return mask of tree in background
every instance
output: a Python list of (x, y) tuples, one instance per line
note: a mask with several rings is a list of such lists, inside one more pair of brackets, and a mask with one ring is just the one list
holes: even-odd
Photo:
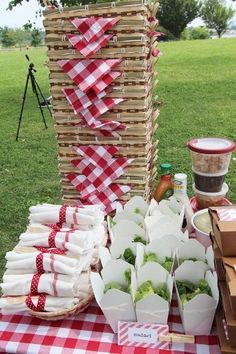
[(230, 20), (234, 15), (235, 11), (231, 8), (230, 7), (228, 8), (222, 5), (219, 0), (206, 0), (203, 5), (201, 12), (201, 16), (203, 20), (209, 28), (215, 29), (217, 33), (219, 38), (220, 38), (222, 34), (227, 30), (228, 24)]
[(42, 41), (42, 36), (40, 30), (36, 28), (33, 28), (31, 32), (31, 45), (34, 47), (36, 47), (40, 45)]
[(1, 42), (3, 47), (11, 47), (15, 45), (16, 43), (14, 34), (14, 30), (5, 26), (1, 31)]
[(19, 47), (21, 51), (22, 47), (26, 40), (26, 31), (24, 29), (20, 28), (15, 28), (14, 31), (14, 36), (15, 42)]
[(201, 4), (199, 0), (159, 0), (160, 5), (158, 11), (158, 16), (157, 16), (161, 26), (170, 31), (175, 37), (179, 39), (182, 32), (186, 27), (188, 23), (192, 21), (200, 15)]

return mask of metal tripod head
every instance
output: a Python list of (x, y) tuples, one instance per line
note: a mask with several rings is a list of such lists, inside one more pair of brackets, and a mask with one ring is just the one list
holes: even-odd
[(35, 78), (33, 72), (37, 73), (36, 72), (38, 71), (34, 68), (34, 64), (31, 62), (30, 61), (30, 59), (28, 55), (26, 54), (25, 56), (27, 60), (30, 64), (29, 65), (28, 70), (30, 78), (32, 89), (32, 90), (34, 94), (36, 89), (35, 84)]

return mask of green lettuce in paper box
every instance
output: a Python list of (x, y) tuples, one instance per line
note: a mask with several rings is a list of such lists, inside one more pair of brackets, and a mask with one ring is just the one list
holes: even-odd
[(134, 221), (128, 220), (119, 220), (114, 227), (112, 227), (109, 231), (112, 243), (117, 239), (128, 239), (132, 241), (133, 242), (139, 242), (146, 243), (148, 242), (148, 238), (144, 229), (137, 225)]
[(122, 259), (131, 264), (135, 266), (136, 254), (137, 243), (133, 243), (131, 239), (121, 238), (116, 238), (114, 242), (111, 245), (109, 249), (111, 254), (111, 258), (114, 259)]
[(207, 270), (203, 262), (185, 261), (176, 269), (174, 277), (179, 309), (184, 329), (186, 334), (195, 335), (206, 335), (210, 334), (215, 314), (219, 299), (218, 281), (217, 276), (215, 271)]
[(206, 249), (205, 251), (205, 247), (195, 239), (190, 239), (183, 244), (179, 247), (178, 247), (176, 251), (176, 255), (177, 265), (181, 265), (184, 261), (191, 260), (197, 262), (202, 262), (204, 267), (205, 267), (205, 270), (211, 269), (215, 270), (214, 261), (214, 255), (213, 250), (211, 246)]
[(169, 272), (173, 271), (175, 260), (175, 251), (177, 247), (181, 245), (180, 241), (170, 236), (166, 236), (158, 240), (159, 239), (154, 240), (145, 246), (138, 243), (137, 250), (136, 265), (138, 269), (148, 262), (154, 262), (158, 263), (165, 269)]
[(108, 250), (104, 248), (105, 254), (101, 253), (101, 260), (103, 267), (101, 274), (95, 272), (91, 272), (90, 278), (95, 298), (97, 302), (104, 314), (113, 331), (117, 334), (118, 326), (118, 321), (127, 321), (136, 322), (136, 317), (133, 300), (129, 292), (130, 290), (130, 282), (132, 277), (132, 273), (134, 273), (134, 267), (128, 263), (121, 259), (116, 260), (110, 258), (110, 254)]
[(131, 286), (132, 296), (135, 303), (135, 307), (136, 311), (137, 321), (143, 323), (153, 323), (166, 324), (168, 318), (170, 306), (170, 302), (172, 297), (173, 283), (173, 279), (171, 275), (159, 264), (154, 262), (148, 262), (137, 270), (137, 277), (131, 272)]

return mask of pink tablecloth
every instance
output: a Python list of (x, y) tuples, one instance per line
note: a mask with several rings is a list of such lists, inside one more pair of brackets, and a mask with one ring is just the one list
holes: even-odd
[[(184, 353), (199, 354), (220, 354), (217, 335), (213, 332), (211, 336), (196, 336), (196, 344), (171, 344), (170, 350), (159, 350), (128, 347), (122, 347), (117, 345), (117, 337), (112, 331), (110, 327), (107, 323), (98, 305), (94, 302), (85, 312), (67, 319), (54, 322), (41, 320), (22, 313), (13, 315), (0, 315), (0, 353), (35, 354), (65, 354), (76, 353), (81, 354), (88, 353), (111, 353), (134, 354), (180, 354)], [(183, 329), (177, 306), (176, 300), (174, 299), (170, 310), (169, 323), (170, 331), (178, 333), (183, 333)]]

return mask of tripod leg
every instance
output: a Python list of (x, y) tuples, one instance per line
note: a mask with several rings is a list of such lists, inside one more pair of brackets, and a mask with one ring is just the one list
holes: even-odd
[(29, 76), (30, 76), (28, 72), (27, 76), (24, 92), (23, 97), (21, 109), (20, 113), (20, 117), (19, 118), (17, 132), (16, 137), (16, 141), (18, 141), (19, 133), (22, 119), (24, 107), (26, 96), (29, 80)]
[(39, 94), (38, 93), (38, 88), (36, 84), (36, 81), (33, 75), (31, 75), (31, 79), (33, 91), (35, 94), (37, 98), (38, 104), (40, 109), (44, 124), (46, 129), (48, 128), (46, 122), (44, 115), (43, 110), (40, 104)]
[(45, 102), (50, 115), (51, 115), (52, 118), (52, 113), (50, 108), (44, 95), (43, 94), (37, 81), (34, 76), (34, 82), (36, 87), (37, 87), (40, 94), (44, 102)]

